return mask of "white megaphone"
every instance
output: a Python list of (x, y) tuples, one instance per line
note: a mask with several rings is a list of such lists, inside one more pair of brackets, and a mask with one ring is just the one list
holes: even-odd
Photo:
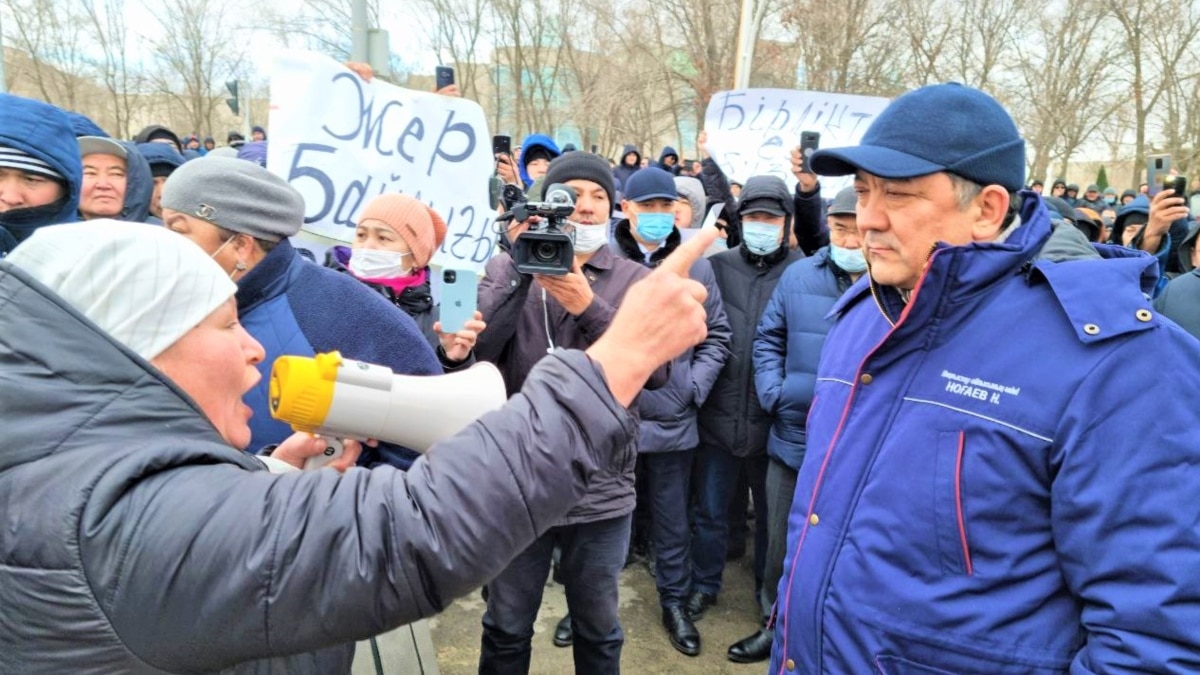
[(269, 404), (272, 417), (291, 425), (294, 430), (319, 434), (328, 441), (325, 453), (308, 459), (305, 468), (317, 468), (337, 459), (343, 450), (338, 439), (377, 440), (393, 443), (423, 452), (439, 441), (454, 435), (485, 413), (502, 407), (507, 397), (502, 375), (492, 363), (480, 362), (465, 371), (439, 376), (397, 376), (390, 368), (342, 358), (337, 351), (312, 357), (281, 356), (274, 362), (269, 385)]

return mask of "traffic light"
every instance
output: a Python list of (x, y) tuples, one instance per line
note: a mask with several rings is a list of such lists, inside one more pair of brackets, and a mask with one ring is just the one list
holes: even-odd
[(234, 115), (239, 115), (238, 80), (226, 81), (226, 87), (231, 96), (231, 98), (226, 99), (228, 106)]

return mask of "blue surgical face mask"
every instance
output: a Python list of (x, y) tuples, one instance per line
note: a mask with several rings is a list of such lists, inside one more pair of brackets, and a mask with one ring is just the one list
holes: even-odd
[(781, 245), (781, 226), (759, 221), (744, 221), (742, 223), (742, 236), (743, 242), (751, 253), (762, 256), (768, 255), (778, 250)]
[(1107, 204), (1112, 205), (1116, 203), (1117, 199), (1118, 198), (1114, 195), (1109, 195), (1105, 197), (1105, 200)]
[(636, 227), (638, 235), (645, 241), (657, 244), (666, 239), (674, 229), (674, 213), (657, 213), (641, 212), (636, 215)]
[(861, 249), (849, 249), (830, 244), (830, 256), (832, 260), (838, 267), (847, 272), (852, 273), (859, 273), (863, 272), (867, 269), (867, 265), (865, 257)]

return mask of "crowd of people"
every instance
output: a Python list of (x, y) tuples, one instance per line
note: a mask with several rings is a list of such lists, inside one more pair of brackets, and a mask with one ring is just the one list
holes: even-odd
[[(266, 167), (265, 129), (223, 147), (154, 124), (128, 142), (111, 138), (82, 115), (11, 94), (0, 98), (0, 418), (10, 435), (0, 458), (0, 608), (0, 662), (24, 672), (99, 670), (347, 672), (355, 641), (441, 611), (451, 600), (483, 586), (479, 673), (529, 673), (546, 578), (561, 581), (568, 605), (551, 641), (571, 649), (577, 673), (619, 673), (624, 640), (616, 595), (621, 570), (643, 563), (655, 580), (665, 641), (689, 657), (705, 648), (698, 624), (721, 597), (726, 563), (739, 547), (753, 554), (755, 606), (743, 639), (721, 647), (734, 663), (769, 662), (769, 672), (1194, 672), (1200, 669), (1200, 479), (1199, 414), (1185, 397), (1160, 393), (1165, 363), (1185, 380), (1200, 369), (1199, 181), (1186, 196), (1157, 184), (1126, 190), (1026, 179), (1025, 144), (1006, 110), (986, 93), (952, 83), (916, 89), (892, 101), (855, 147), (790, 152), (793, 188), (773, 174), (732, 181), (699, 143), (695, 161), (666, 146), (653, 163), (631, 144), (612, 160), (533, 133), (496, 160), (490, 193), (498, 215), (559, 185), (575, 194), (566, 226), (574, 256), (566, 274), (522, 272), (513, 249), (537, 219), (508, 223), (479, 283), (477, 313), (460, 331), (442, 331), (430, 263), (448, 234), (444, 216), (412, 196), (383, 193), (361, 208), (351, 242), (312, 261), (292, 244), (306, 216), (302, 195)], [(398, 444), (351, 442), (329, 469), (301, 470), (326, 444), (270, 417), (269, 369), (277, 356), (331, 352), (410, 375), (435, 376), (490, 361), (502, 374), (510, 402), (422, 456)], [(852, 176), (854, 184), (825, 199), (820, 176)], [(718, 204), (715, 229), (701, 225)]]

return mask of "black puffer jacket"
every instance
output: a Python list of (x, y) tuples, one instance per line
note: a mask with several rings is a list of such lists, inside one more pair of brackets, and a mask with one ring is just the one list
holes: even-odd
[(757, 256), (741, 246), (708, 257), (721, 292), (732, 333), (729, 357), (699, 415), (701, 443), (715, 446), (737, 457), (745, 457), (764, 453), (772, 420), (761, 408), (754, 382), (753, 351), (758, 323), (782, 274), (791, 263), (804, 257), (802, 252), (782, 247), (769, 256)]
[(269, 474), (257, 458), (227, 446), (190, 398), (143, 360), (117, 343), (16, 267), (0, 261), (0, 426), (6, 433), (0, 456), (0, 616), (0, 673), (113, 673), (210, 672), (323, 674), (349, 672), (354, 642), (435, 613), (499, 572), (578, 501), (597, 474), (633, 462), (637, 420), (614, 402), (597, 367), (580, 351), (566, 351), (542, 359), (516, 397), (420, 458), (406, 474), (389, 468)]

